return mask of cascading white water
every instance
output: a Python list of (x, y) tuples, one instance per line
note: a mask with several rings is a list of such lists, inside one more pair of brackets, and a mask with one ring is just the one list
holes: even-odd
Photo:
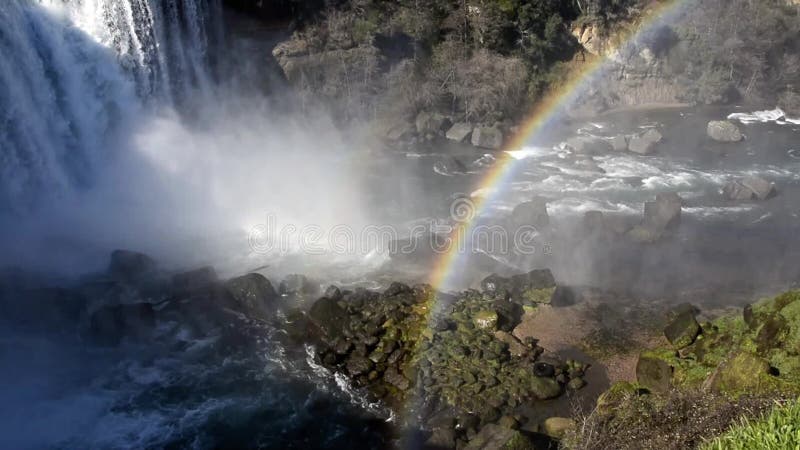
[(41, 196), (56, 196), (65, 190), (90, 186), (100, 163), (115, 150), (114, 136), (141, 108), (180, 104), (198, 92), (207, 92), (211, 83), (209, 50), (221, 36), (219, 0), (5, 0), (0, 5), (0, 116), (0, 210), (17, 210), (35, 204)]

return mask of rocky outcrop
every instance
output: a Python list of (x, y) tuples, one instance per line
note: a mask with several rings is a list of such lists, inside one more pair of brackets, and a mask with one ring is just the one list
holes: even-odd
[(583, 154), (604, 154), (612, 150), (611, 144), (606, 140), (598, 138), (586, 136), (577, 136), (568, 139), (566, 142), (566, 147), (576, 153)]
[(549, 226), (550, 221), (547, 209), (547, 203), (545, 199), (538, 197), (529, 201), (521, 203), (514, 208), (509, 218), (510, 226), (515, 230), (520, 227), (525, 226), (535, 227), (538, 230), (542, 230)]
[(632, 240), (642, 243), (651, 243), (657, 241), (680, 225), (683, 200), (676, 193), (661, 193), (656, 196), (656, 201), (646, 202), (644, 206), (644, 211), (642, 222), (638, 225), (632, 228), (627, 234)]
[(450, 119), (443, 115), (438, 113), (432, 113), (423, 111), (418, 114), (415, 121), (416, 129), (419, 134), (429, 139), (440, 135), (450, 128), (451, 124)]
[(108, 270), (109, 275), (113, 278), (126, 282), (130, 282), (139, 281), (153, 275), (156, 269), (156, 264), (154, 260), (145, 254), (126, 250), (114, 250), (111, 255), (111, 259)]
[(231, 299), (233, 308), (237, 310), (243, 311), (255, 317), (266, 318), (270, 317), (270, 313), (274, 308), (274, 302), (278, 299), (278, 295), (274, 288), (267, 278), (262, 275), (255, 273), (245, 275), (231, 279), (224, 283), (225, 288)]
[(429, 417), (429, 442), (444, 442), (449, 446), (466, 444), (483, 449), (492, 442), (508, 443), (506, 432), (498, 433), (499, 427), (510, 431), (518, 426), (511, 417), (522, 402), (535, 402), (558, 397), (569, 387), (579, 390), (585, 383), (582, 379), (587, 367), (577, 362), (564, 363), (552, 358), (542, 361), (543, 350), (534, 339), (519, 340), (510, 332), (520, 321), (523, 303), (530, 309), (549, 300), (557, 286), (548, 269), (506, 278), (494, 275), (483, 281), (484, 291), (467, 291), (459, 294), (430, 319), (427, 315), (435, 303), (445, 301), (427, 285), (412, 287), (395, 283), (382, 294), (342, 292), (341, 300), (319, 299), (309, 313), (316, 326), (326, 331), (319, 338), (316, 356), (318, 361), (333, 370), (347, 376), (354, 385), (363, 387), (389, 405), (402, 405), (408, 395), (419, 395), (424, 399), (423, 414)]
[(727, 121), (712, 121), (707, 124), (707, 133), (710, 138), (718, 142), (728, 143), (741, 141), (743, 139), (743, 135), (737, 126), (733, 122)]

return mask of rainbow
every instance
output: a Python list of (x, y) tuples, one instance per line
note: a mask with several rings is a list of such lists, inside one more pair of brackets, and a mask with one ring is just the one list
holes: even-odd
[[(465, 258), (460, 258), (463, 249), (467, 248), (465, 240), (473, 231), (476, 220), (511, 178), (519, 165), (512, 151), (520, 149), (533, 140), (551, 124), (563, 117), (567, 107), (573, 104), (592, 83), (600, 78), (608, 67), (608, 58), (598, 57), (573, 73), (567, 81), (558, 89), (545, 96), (529, 113), (517, 132), (503, 147), (496, 162), (479, 182), (475, 192), (485, 192), (486, 195), (477, 196), (473, 194), (471, 201), (468, 205), (461, 205), (471, 209), (467, 219), (454, 225), (446, 250), (437, 259), (428, 282), (437, 290), (443, 290), (450, 287), (449, 279), (462, 268)], [(607, 56), (620, 53), (635, 43), (638, 38), (659, 26), (674, 20), (692, 0), (666, 0), (653, 5), (643, 21), (637, 26), (635, 31), (616, 39), (621, 43), (606, 52)]]

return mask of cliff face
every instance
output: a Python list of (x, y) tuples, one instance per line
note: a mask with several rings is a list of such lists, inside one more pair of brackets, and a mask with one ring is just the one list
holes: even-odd
[[(447, 123), (489, 127), (506, 134), (542, 95), (592, 58), (606, 58), (611, 65), (606, 78), (588, 89), (577, 113), (585, 116), (606, 108), (654, 103), (725, 103), (737, 101), (780, 106), (788, 110), (800, 110), (800, 11), (795, 0), (729, 0), (723, 10), (699, 1), (671, 23), (653, 26), (649, 18), (657, 13), (658, 2), (626, 1), (624, 12), (598, 9), (578, 11), (557, 2), (492, 1), (446, 2), (426, 0), (392, 2), (345, 1), (323, 7), (315, 2), (228, 0), (232, 4), (267, 16), (291, 18), (294, 35), (271, 50), (284, 75), (306, 105), (327, 108), (340, 122), (377, 121), (387, 125), (393, 135), (404, 135), (407, 128), (423, 137), (428, 133), (445, 135), (447, 130), (415, 130), (420, 114), (441, 114)], [(742, 29), (743, 20), (751, 25)]]

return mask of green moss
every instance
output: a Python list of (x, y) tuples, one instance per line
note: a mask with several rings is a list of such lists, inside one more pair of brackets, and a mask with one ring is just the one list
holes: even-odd
[(524, 305), (549, 304), (555, 291), (555, 287), (550, 288), (532, 289), (525, 290), (522, 294), (522, 300)]

